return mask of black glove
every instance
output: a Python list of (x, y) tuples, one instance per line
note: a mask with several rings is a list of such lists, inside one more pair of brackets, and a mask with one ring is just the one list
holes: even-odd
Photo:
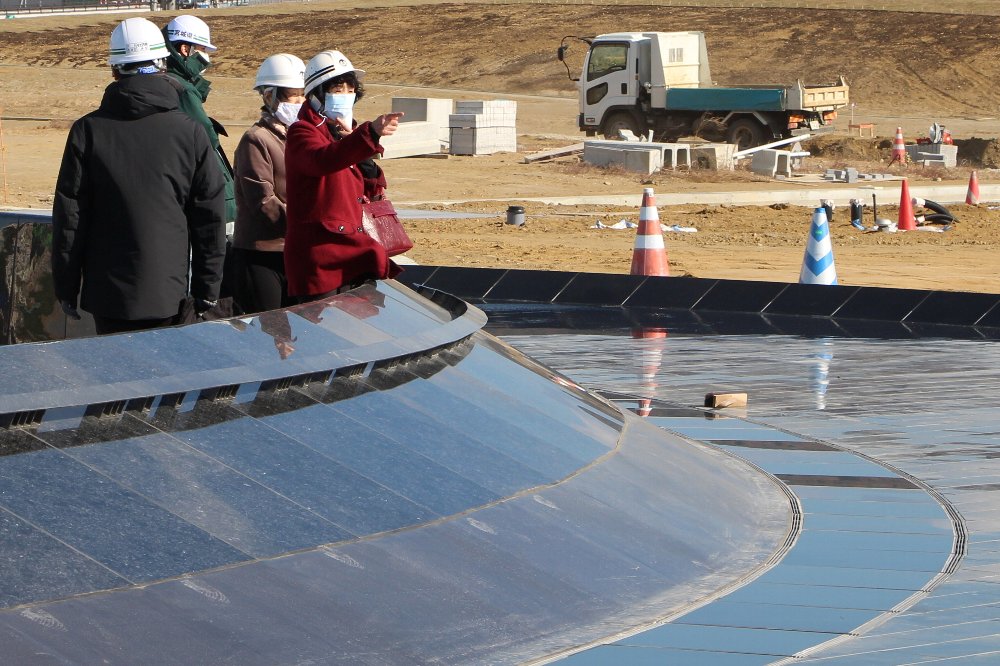
[(69, 318), (73, 320), (80, 320), (81, 317), (78, 311), (77, 307), (68, 301), (60, 301), (60, 305), (65, 315)]

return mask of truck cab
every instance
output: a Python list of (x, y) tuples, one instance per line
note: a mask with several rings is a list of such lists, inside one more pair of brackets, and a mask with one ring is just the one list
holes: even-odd
[(645, 107), (664, 107), (667, 88), (671, 86), (693, 88), (712, 85), (704, 36), (701, 32), (654, 33), (613, 33), (600, 36), (593, 40), (585, 61), (580, 83), (580, 127), (590, 134), (600, 133), (617, 138), (618, 129), (628, 129), (637, 133), (646, 128), (638, 116)]

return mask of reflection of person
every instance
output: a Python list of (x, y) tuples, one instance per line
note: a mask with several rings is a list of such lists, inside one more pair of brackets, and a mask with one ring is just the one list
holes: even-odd
[(356, 80), (364, 75), (340, 51), (325, 51), (310, 59), (305, 72), (305, 89), (307, 100), (300, 111), (299, 120), (289, 128), (286, 152), (286, 166), (288, 197), (285, 261), (289, 295), (301, 301), (311, 301), (348, 289), (368, 279), (383, 279), (397, 274), (399, 270), (381, 245), (363, 233), (361, 201), (365, 193), (365, 177), (358, 165), (382, 150), (378, 138), (395, 133), (401, 113), (384, 114), (371, 121), (355, 125), (350, 118), (355, 94), (334, 92), (344, 82), (334, 83), (342, 74), (352, 73)]
[(280, 358), (285, 361), (295, 350), (294, 344), (297, 338), (293, 336), (287, 313), (283, 310), (261, 312), (258, 316), (262, 332), (271, 335)]
[(289, 305), (283, 260), (286, 200), (285, 160), (284, 156), (287, 127), (295, 121), (304, 100), (304, 63), (294, 55), (279, 54), (267, 57), (258, 69), (254, 87), (262, 96), (263, 106), (260, 119), (243, 135), (235, 153), (237, 216), (232, 246), (236, 301), (244, 312), (250, 313), (276, 309)]
[(178, 111), (178, 95), (172, 83), (160, 72), (168, 52), (158, 28), (146, 19), (132, 18), (124, 21), (112, 32), (109, 59), (115, 81), (107, 87), (99, 109), (76, 121), (70, 130), (57, 181), (53, 212), (52, 268), (56, 296), (68, 316), (78, 318), (77, 305), (94, 315), (98, 334), (144, 329), (175, 324), (188, 289), (190, 247), (190, 290), (197, 312), (206, 312), (218, 297), (224, 256), (223, 214), (225, 201), (224, 182), (205, 132), (191, 119)]

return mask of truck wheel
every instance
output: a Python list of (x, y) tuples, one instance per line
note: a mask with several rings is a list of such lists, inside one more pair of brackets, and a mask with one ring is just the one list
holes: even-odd
[(604, 123), (601, 132), (605, 139), (610, 140), (622, 140), (619, 130), (625, 129), (637, 135), (640, 135), (640, 128), (635, 118), (631, 113), (625, 112), (617, 112), (608, 117)]
[(737, 150), (743, 150), (757, 146), (762, 145), (765, 141), (764, 129), (759, 122), (753, 119), (745, 118), (735, 120), (729, 124), (726, 134), (727, 142), (737, 145)]

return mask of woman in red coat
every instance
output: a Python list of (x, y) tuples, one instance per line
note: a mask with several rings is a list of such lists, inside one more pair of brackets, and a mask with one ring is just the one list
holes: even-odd
[(312, 301), (349, 289), (369, 279), (383, 279), (396, 275), (400, 270), (390, 259), (383, 247), (363, 232), (361, 203), (366, 194), (373, 199), (385, 182), (371, 158), (382, 151), (378, 138), (394, 133), (402, 113), (385, 114), (369, 122), (355, 124), (350, 115), (363, 70), (356, 69), (340, 51), (325, 51), (310, 59), (305, 71), (305, 88), (307, 103), (302, 106), (298, 120), (288, 129), (286, 147), (287, 217), (284, 257), (289, 295), (302, 302)]

